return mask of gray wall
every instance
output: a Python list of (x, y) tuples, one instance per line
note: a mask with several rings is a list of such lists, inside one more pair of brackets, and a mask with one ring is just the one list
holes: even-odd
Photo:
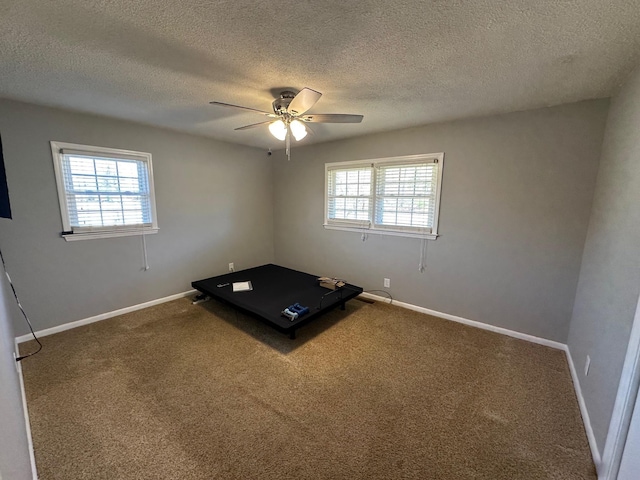
[[(568, 344), (580, 376), (581, 386), (599, 448), (603, 450), (640, 290), (640, 138), (638, 131), (640, 124), (640, 70), (636, 70), (612, 102), (607, 123), (595, 195), (576, 296)], [(589, 376), (583, 377), (583, 365), (588, 354), (592, 360)]]
[[(39, 330), (189, 290), (191, 281), (227, 272), (229, 262), (235, 262), (238, 269), (273, 261), (273, 237), (272, 166), (264, 151), (174, 132), (110, 119), (4, 100), (0, 100), (0, 123), (11, 203), (14, 220), (0, 228), (0, 243), (23, 304), (31, 316), (34, 328)], [(159, 233), (147, 236), (149, 271), (143, 271), (141, 237), (127, 237), (67, 242), (59, 236), (62, 228), (49, 140), (143, 151), (153, 154), (153, 164)], [(27, 333), (20, 322), (16, 327), (16, 335)]]
[[(277, 263), (319, 274), (342, 277), (367, 289), (381, 289), (384, 276), (391, 279), (391, 293), (396, 299), (435, 310), (566, 343), (594, 189), (608, 104), (606, 99), (550, 108), (420, 127), (307, 147), (294, 146), (290, 163), (280, 155), (275, 156), (275, 254)], [(365, 243), (354, 233), (323, 229), (324, 163), (433, 152), (445, 152), (439, 240), (428, 242), (427, 268), (424, 274), (419, 273), (420, 241), (416, 239), (371, 235)]]
[[(11, 324), (11, 318), (17, 318), (17, 311), (14, 298), (10, 292), (4, 272), (0, 265), (0, 430), (0, 478), (16, 480), (32, 479), (30, 459), (27, 439), (27, 435), (20, 388), (14, 357), (14, 336)], [(6, 228), (10, 220), (0, 219), (0, 227)]]
[[(130, 123), (0, 99), (0, 124), (14, 220), (0, 222), (0, 241), (14, 282), (37, 330), (188, 290), (193, 280), (225, 272), (232, 260), (238, 269), (272, 261), (310, 272), (343, 277), (368, 289), (381, 289), (383, 276), (391, 279), (393, 296), (401, 301), (570, 344), (579, 371), (587, 352), (593, 357), (591, 375), (581, 380), (599, 445), (603, 445), (640, 285), (638, 211), (640, 186), (639, 145), (632, 128), (640, 123), (640, 75), (636, 74), (612, 105), (599, 175), (598, 164), (609, 103), (603, 100), (409, 129), (305, 147), (294, 145), (291, 163), (279, 151), (270, 158), (259, 150)], [(419, 274), (420, 240), (372, 235), (365, 243), (355, 234), (323, 229), (324, 163), (445, 151), (445, 160), (439, 240), (428, 242), (427, 272)], [(144, 273), (140, 237), (65, 242), (58, 234), (62, 229), (49, 141), (53, 140), (152, 152), (160, 234), (147, 236), (150, 270)], [(2, 305), (0, 371), (3, 388), (0, 410), (15, 413), (18, 440), (11, 464), (21, 473), (28, 464), (21, 416), (9, 340), (13, 335)], [(27, 333), (25, 325), (13, 314), (15, 334)], [(587, 240), (579, 285), (578, 280), (585, 236)], [(0, 456), (0, 471), (6, 478), (4, 458)], [(598, 176), (595, 208), (590, 211)]]

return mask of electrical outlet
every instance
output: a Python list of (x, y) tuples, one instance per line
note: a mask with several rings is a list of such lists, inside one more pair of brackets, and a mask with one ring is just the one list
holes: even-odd
[(229, 264), (229, 270), (230, 272), (234, 272), (234, 263), (232, 262), (230, 263)]
[(591, 360), (589, 355), (587, 355), (586, 359), (584, 373), (587, 377), (589, 372)]
[(390, 288), (390, 279), (388, 278), (384, 278), (384, 282), (383, 284), (385, 288)]

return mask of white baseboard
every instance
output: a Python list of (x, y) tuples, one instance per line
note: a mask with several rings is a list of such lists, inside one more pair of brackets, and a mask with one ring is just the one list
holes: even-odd
[[(445, 319), (482, 329), (509, 336), (556, 349), (563, 350), (566, 354), (569, 367), (585, 430), (594, 463), (598, 472), (600, 472), (601, 466), (601, 456), (594, 435), (585, 401), (582, 393), (579, 380), (568, 346), (562, 343), (511, 330), (456, 316), (395, 300), (392, 301), (393, 305)], [(373, 300), (389, 303), (391, 299), (365, 292), (360, 295)]]
[(585, 429), (589, 445), (597, 473), (601, 474), (601, 456), (591, 424), (588, 411), (581, 389), (579, 378), (568, 346), (566, 344), (564, 350), (565, 350), (577, 398)]
[[(121, 315), (153, 306), (193, 295), (197, 293), (196, 289), (195, 289), (154, 300), (131, 306), (91, 317), (67, 323), (35, 332), (38, 337), (43, 337), (81, 326), (111, 318), (116, 316)], [(17, 343), (21, 343), (33, 339), (32, 334), (26, 334), (15, 338)]]
[[(393, 300), (392, 304), (400, 307), (434, 316), (470, 326), (498, 333), (538, 344), (561, 350), (566, 350), (566, 345), (562, 343), (539, 337), (480, 322), (433, 310), (407, 303)], [(389, 303), (389, 298), (384, 297), (364, 292), (360, 296), (374, 300)]]
[[(24, 381), (20, 362), (16, 362), (17, 370), (19, 381), (23, 411), (29, 452), (32, 476), (33, 480), (38, 480), (37, 468), (36, 466), (34, 448), (30, 425), (30, 422), (26, 398), (26, 393), (24, 385)], [(18, 354), (18, 342), (16, 338), (14, 341), (14, 351)]]

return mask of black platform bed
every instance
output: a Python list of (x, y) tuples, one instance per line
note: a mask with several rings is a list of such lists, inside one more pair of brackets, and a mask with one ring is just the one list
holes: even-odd
[[(277, 330), (294, 338), (296, 330), (337, 306), (345, 309), (345, 302), (359, 295), (364, 289), (348, 283), (343, 287), (334, 291), (319, 286), (317, 276), (272, 264), (257, 267), (192, 282), (192, 286), (200, 292), (213, 298), (230, 304), (243, 311), (254, 316)], [(296, 303), (309, 308), (310, 312), (293, 321), (280, 314), (286, 307)], [(253, 290), (241, 292), (233, 292), (232, 283), (251, 281)]]

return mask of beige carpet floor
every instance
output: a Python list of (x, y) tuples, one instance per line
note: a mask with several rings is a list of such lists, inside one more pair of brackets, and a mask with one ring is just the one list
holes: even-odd
[(38, 470), (41, 479), (444, 479), (596, 479), (564, 352), (563, 352), (384, 304), (350, 301), (345, 312), (336, 310), (299, 331), (296, 341), (215, 301), (195, 306), (183, 299), (43, 338), (43, 352), (22, 362)]

